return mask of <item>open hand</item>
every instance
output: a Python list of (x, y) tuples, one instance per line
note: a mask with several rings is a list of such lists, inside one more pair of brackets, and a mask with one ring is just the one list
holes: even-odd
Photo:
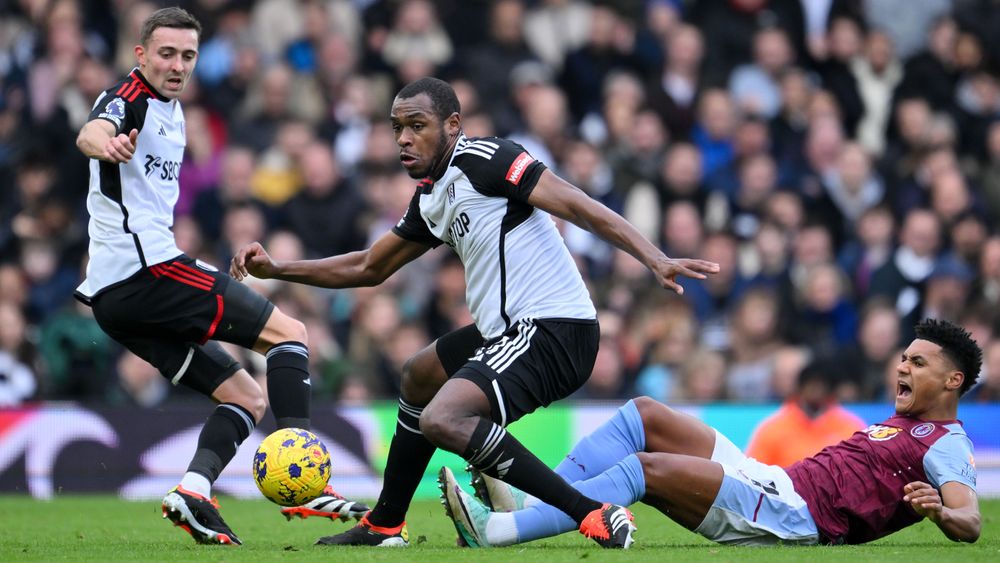
[(719, 264), (705, 260), (695, 259), (666, 259), (656, 264), (653, 270), (661, 286), (671, 289), (680, 295), (684, 292), (683, 287), (676, 281), (676, 277), (680, 275), (695, 279), (706, 279), (708, 274), (714, 274), (720, 271)]

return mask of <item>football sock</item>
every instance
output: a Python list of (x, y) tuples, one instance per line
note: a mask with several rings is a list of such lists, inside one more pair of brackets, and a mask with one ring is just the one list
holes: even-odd
[[(491, 519), (487, 526), (487, 540), (492, 545), (507, 545), (549, 537), (577, 529), (578, 525), (561, 510), (546, 504), (538, 504), (512, 513), (498, 513), (491, 515)], [(629, 506), (642, 499), (645, 494), (645, 485), (643, 469), (641, 463), (635, 454), (631, 454), (602, 473), (592, 478), (574, 483), (573, 487), (589, 497), (621, 506)], [(514, 528), (513, 538), (509, 525), (505, 520), (513, 518)], [(492, 520), (502, 516), (495, 524)]]
[(184, 475), (180, 483), (180, 487), (186, 490), (200, 495), (205, 498), (211, 498), (211, 484), (207, 478), (199, 473), (188, 471)]
[[(195, 454), (187, 470), (188, 474), (193, 473), (200, 475), (210, 484), (215, 482), (221, 472), (237, 452), (239, 446), (253, 431), (255, 424), (254, 416), (246, 409), (234, 403), (224, 403), (217, 406), (206, 422), (199, 436)], [(187, 484), (182, 480), (182, 486), (209, 498), (210, 490), (204, 493), (204, 483), (186, 474)]]
[(533, 495), (565, 512), (575, 521), (579, 523), (592, 511), (600, 508), (601, 504), (583, 495), (572, 487), (561, 477), (543, 463), (503, 428), (488, 419), (481, 418), (463, 455), (465, 459), (480, 471)]
[(307, 348), (303, 343), (289, 341), (277, 344), (266, 352), (268, 400), (278, 429), (293, 428), (310, 429), (310, 406), (311, 382), (308, 367), (309, 353)]
[(389, 449), (383, 480), (383, 487), (377, 502), (368, 516), (368, 520), (371, 524), (382, 527), (394, 527), (403, 523), (414, 494), (436, 448), (423, 435), (419, 428), (419, 418), (424, 408), (413, 406), (400, 397), (396, 428)]
[(603, 472), (627, 456), (644, 450), (645, 446), (644, 430), (641, 417), (634, 402), (630, 400), (607, 421), (577, 443), (563, 461), (554, 470), (567, 481), (571, 483), (590, 478)]

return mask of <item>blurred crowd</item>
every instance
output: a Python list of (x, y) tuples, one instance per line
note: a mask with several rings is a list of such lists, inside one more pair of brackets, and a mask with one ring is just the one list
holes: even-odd
[[(794, 391), (799, 371), (812, 360), (836, 361), (832, 385), (842, 401), (881, 401), (895, 395), (894, 367), (917, 319), (946, 318), (966, 326), (985, 350), (983, 380), (965, 401), (1000, 401), (1000, 22), (1000, 10), (989, 0), (189, 0), (175, 2), (198, 16), (204, 28), (196, 74), (184, 95), (187, 141), (174, 227), (179, 245), (187, 254), (224, 268), (238, 247), (259, 239), (277, 260), (320, 257), (364, 248), (401, 218), (416, 185), (401, 169), (387, 115), (395, 90), (415, 78), (430, 74), (451, 81), (460, 97), (466, 135), (511, 137), (565, 178), (624, 216), (671, 256), (704, 258), (721, 264), (723, 272), (703, 282), (687, 281), (683, 297), (657, 287), (639, 262), (570, 224), (559, 225), (597, 303), (603, 340), (593, 375), (576, 398), (617, 399), (642, 393), (666, 402), (778, 402)], [(71, 298), (86, 260), (87, 163), (74, 142), (97, 96), (133, 67), (140, 22), (163, 3), (142, 0), (0, 0), (0, 407), (32, 400), (64, 399), (150, 406), (191, 397), (103, 335), (87, 308)], [(357, 403), (396, 395), (404, 361), (439, 336), (468, 323), (462, 264), (442, 246), (375, 288), (330, 291), (266, 280), (250, 282), (308, 328), (315, 399)], [(261, 357), (233, 348), (250, 372), (263, 377)]]

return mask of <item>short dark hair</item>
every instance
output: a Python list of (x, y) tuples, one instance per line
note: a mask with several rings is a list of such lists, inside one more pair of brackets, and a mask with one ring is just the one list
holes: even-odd
[(460, 104), (453, 88), (445, 81), (432, 77), (424, 77), (409, 83), (400, 90), (396, 97), (400, 99), (409, 99), (421, 94), (427, 94), (430, 99), (435, 113), (442, 122), (454, 113), (460, 113)]
[(982, 350), (972, 338), (970, 333), (963, 328), (948, 321), (935, 319), (925, 319), (916, 324), (915, 329), (916, 337), (939, 345), (945, 355), (965, 376), (964, 380), (959, 390), (961, 395), (974, 385), (979, 376), (982, 362)]
[(182, 8), (176, 7), (168, 7), (157, 10), (153, 13), (144, 21), (140, 32), (140, 36), (139, 40), (142, 45), (147, 45), (149, 40), (156, 29), (163, 27), (182, 29), (191, 29), (195, 30), (200, 39), (202, 28), (198, 20), (191, 14)]

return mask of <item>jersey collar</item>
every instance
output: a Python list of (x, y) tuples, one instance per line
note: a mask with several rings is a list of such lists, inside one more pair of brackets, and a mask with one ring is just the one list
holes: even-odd
[(467, 139), (464, 133), (460, 131), (454, 145), (451, 150), (450, 154), (448, 156), (448, 163), (443, 167), (437, 176), (432, 175), (427, 177), (434, 183), (438, 181), (446, 174), (447, 170), (451, 167), (456, 154), (459, 148), (463, 146), (467, 141)]
[(158, 101), (169, 102), (171, 100), (161, 94), (152, 86), (141, 72), (137, 66), (130, 72), (130, 76), (132, 76), (140, 81)]

